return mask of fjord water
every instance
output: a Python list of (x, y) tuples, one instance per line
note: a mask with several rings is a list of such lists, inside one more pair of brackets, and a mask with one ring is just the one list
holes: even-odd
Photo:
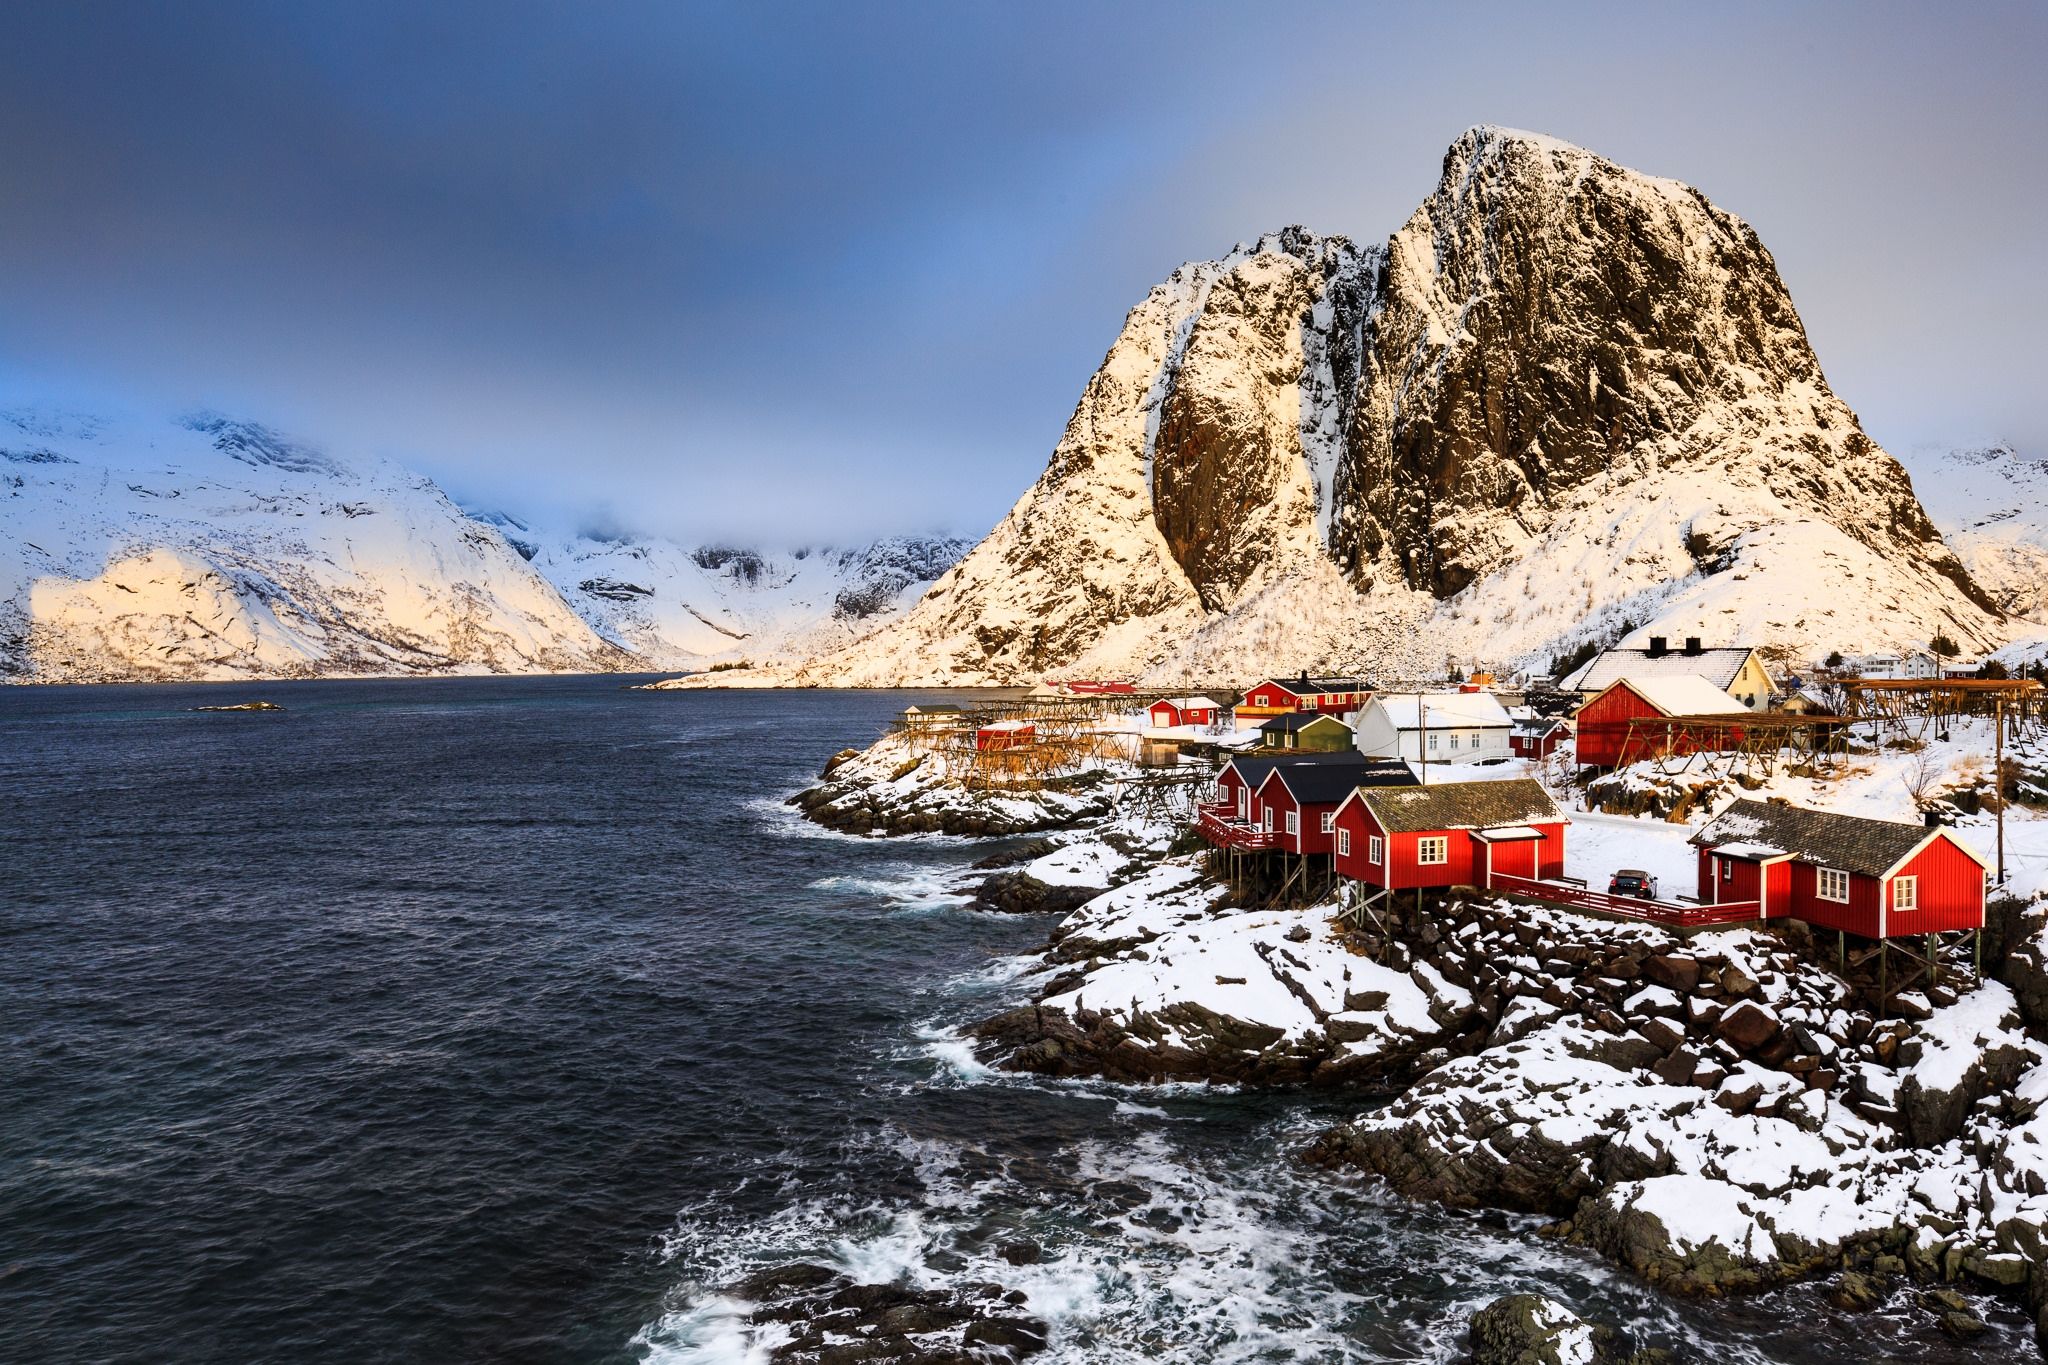
[[(1294, 1164), (1303, 1138), (1353, 1105), (1324, 1098), (1043, 1084), (985, 1073), (951, 1030), (1019, 996), (1021, 959), (1048, 926), (962, 910), (953, 889), (985, 844), (860, 841), (806, 827), (779, 804), (837, 748), (870, 741), (912, 693), (635, 693), (611, 677), (0, 690), (0, 1359), (40, 1361), (738, 1361), (756, 1358), (721, 1287), (752, 1266), (797, 1257), (934, 1286), (996, 1280), (1029, 1293), (1063, 1360), (1452, 1360), (1470, 1309), (1505, 1291), (1537, 1288), (1708, 1360), (1965, 1359), (1907, 1308), (1843, 1320), (1808, 1289), (1717, 1307), (1674, 1305), (1510, 1219), (1418, 1208)], [(2017, 1313), (1999, 1311), (1993, 1351), (2022, 1349)], [(261, 696), (283, 713), (193, 712)], [(1039, 1263), (1010, 1265), (1000, 1249), (1029, 1240)]]

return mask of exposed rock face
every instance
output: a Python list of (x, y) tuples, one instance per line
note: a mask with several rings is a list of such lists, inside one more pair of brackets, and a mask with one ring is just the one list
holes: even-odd
[(971, 792), (950, 778), (942, 757), (892, 734), (865, 750), (844, 750), (827, 762), (818, 783), (788, 799), (808, 818), (828, 828), (859, 835), (943, 834), (978, 837), (1011, 835), (1066, 828), (1105, 815), (1111, 807), (1111, 793), (1103, 770), (1088, 770), (1067, 778), (1050, 780), (1037, 790), (1010, 793)]
[[(1975, 648), (2003, 639), (2000, 617), (1929, 522), (1904, 474), (1829, 388), (1772, 258), (1749, 226), (1678, 182), (1647, 177), (1550, 138), (1480, 127), (1451, 146), (1438, 188), (1382, 249), (1292, 228), (1178, 272), (1135, 309), (1085, 393), (1044, 475), (998, 528), (899, 623), (808, 668), (805, 680), (832, 682), (1018, 681), (1047, 670), (1252, 674), (1306, 664), (1402, 671), (1456, 654), (1516, 663), (1619, 628), (1824, 647), (1923, 642), (1939, 630)], [(1813, 600), (1816, 572), (1859, 586), (1840, 600)]]

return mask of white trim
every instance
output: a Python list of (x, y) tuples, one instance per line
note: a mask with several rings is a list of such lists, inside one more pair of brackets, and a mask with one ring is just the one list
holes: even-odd
[(1368, 847), (1367, 860), (1370, 865), (1377, 866), (1382, 866), (1384, 862), (1384, 839), (1380, 834), (1368, 835)]
[[(1416, 866), (1447, 866), (1449, 839), (1447, 835), (1425, 835), (1418, 838), (1416, 846)], [(1431, 845), (1439, 846), (1440, 857), (1432, 858), (1424, 857), (1425, 849)]]
[(1300, 833), (1299, 824), (1299, 815), (1297, 811), (1290, 810), (1284, 813), (1284, 832), (1291, 837), (1298, 837)]
[(1336, 853), (1340, 856), (1350, 856), (1350, 831), (1345, 829), (1336, 829), (1335, 833), (1336, 839)]
[(1937, 839), (1946, 838), (1953, 846), (1987, 870), (1993, 870), (1992, 862), (1979, 854), (1945, 828), (1930, 829), (1927, 836), (1910, 851), (1885, 870), (1882, 876), (1889, 877), (1897, 873), (1900, 868), (1909, 863)]
[[(1853, 888), (1852, 874), (1845, 870), (1816, 865), (1815, 898), (1834, 904), (1847, 905), (1851, 903)], [(1829, 878), (1839, 878), (1840, 894), (1836, 895), (1828, 892)]]
[[(1915, 911), (1919, 909), (1917, 894), (1918, 874), (1893, 877), (1890, 881), (1892, 909), (1902, 913)], [(1899, 904), (1899, 894), (1902, 888), (1909, 893), (1911, 904)]]
[(1333, 832), (1335, 815), (1333, 810), (1319, 814), (1319, 833), (1326, 834)]

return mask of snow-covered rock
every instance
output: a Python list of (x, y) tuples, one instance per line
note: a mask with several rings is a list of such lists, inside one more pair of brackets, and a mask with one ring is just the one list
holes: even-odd
[(2001, 617), (1933, 527), (1897, 462), (1871, 442), (1826, 382), (1771, 257), (1751, 228), (1685, 185), (1640, 174), (1549, 137), (1477, 127), (1450, 147), (1438, 187), (1383, 248), (1291, 228), (1176, 272), (1130, 312), (1039, 480), (998, 527), (896, 624), (810, 664), (796, 676), (821, 683), (1021, 682), (1053, 669), (1169, 677), (1249, 676), (1311, 666), (1422, 676), (1449, 655), (1509, 664), (1544, 662), (1563, 645), (1624, 630), (1824, 650), (1919, 643), (1940, 632), (1975, 650), (2004, 642)]
[(1911, 476), (1920, 501), (1977, 583), (2008, 612), (2048, 625), (2048, 459), (2020, 452), (2007, 444), (1958, 447), (1918, 446), (1900, 452), (1900, 460)]
[[(785, 665), (858, 640), (901, 614), (971, 546), (969, 541), (943, 537), (891, 537), (853, 548), (822, 546), (769, 550), (720, 545), (686, 546), (660, 537), (586, 534), (555, 537), (504, 513), (478, 513), (478, 518), (498, 528), (584, 619), (610, 640), (659, 669), (703, 669), (718, 664)], [(727, 684), (745, 680), (745, 671), (722, 673)]]
[(1032, 789), (999, 790), (970, 788), (950, 767), (946, 753), (895, 732), (863, 750), (846, 750), (829, 760), (818, 783), (788, 800), (817, 824), (846, 833), (888, 835), (935, 833), (965, 836), (1011, 835), (1066, 828), (1107, 815), (1111, 809), (1115, 771), (1102, 765), (1048, 780)]

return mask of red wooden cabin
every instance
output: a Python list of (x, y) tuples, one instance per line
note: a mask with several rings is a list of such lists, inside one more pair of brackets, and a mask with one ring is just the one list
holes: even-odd
[[(1579, 764), (1611, 768), (1658, 757), (1716, 751), (1741, 743), (1741, 732), (1715, 727), (1687, 727), (1680, 718), (1747, 714), (1744, 706), (1705, 679), (1692, 674), (1619, 680), (1585, 703), (1575, 715), (1576, 755)], [(1660, 728), (1630, 723), (1661, 719), (1669, 722)]]
[(1294, 680), (1268, 679), (1249, 690), (1235, 710), (1240, 717), (1255, 719), (1300, 711), (1317, 711), (1345, 718), (1363, 707), (1373, 694), (1370, 685), (1358, 679), (1314, 678), (1304, 674)]
[(1260, 827), (1277, 835), (1275, 847), (1288, 853), (1321, 855), (1333, 853), (1334, 816), (1339, 805), (1359, 787), (1416, 786), (1415, 774), (1406, 763), (1396, 760), (1370, 760), (1358, 763), (1303, 762), (1298, 758), (1276, 764), (1260, 784), (1254, 796)]
[(1540, 717), (1517, 722), (1509, 741), (1511, 752), (1519, 758), (1546, 758), (1571, 736), (1571, 723), (1562, 717), (1544, 718)]
[(980, 727), (976, 732), (976, 749), (982, 751), (998, 750), (1031, 745), (1035, 741), (1035, 726), (1033, 722), (1020, 720), (1003, 720)]
[(1745, 799), (1737, 801), (1690, 840), (1698, 848), (1698, 899), (1707, 904), (1744, 900), (1760, 900), (1764, 918), (1791, 918), (1873, 939), (1982, 928), (1987, 862), (1947, 830)]
[(1151, 725), (1158, 728), (1186, 726), (1207, 726), (1214, 722), (1220, 707), (1213, 699), (1202, 696), (1156, 700), (1148, 709), (1148, 718)]
[(1563, 875), (1567, 819), (1541, 785), (1529, 779), (1453, 783), (1409, 788), (1359, 788), (1340, 805), (1334, 820), (1335, 866), (1340, 875), (1389, 890), (1485, 885), (1490, 872), (1536, 879)]
[(1329, 764), (1360, 772), (1372, 761), (1353, 750), (1332, 752), (1238, 755), (1229, 760), (1218, 774), (1214, 801), (1203, 806), (1225, 818), (1248, 824), (1259, 823), (1253, 796), (1273, 769), (1282, 764)]

